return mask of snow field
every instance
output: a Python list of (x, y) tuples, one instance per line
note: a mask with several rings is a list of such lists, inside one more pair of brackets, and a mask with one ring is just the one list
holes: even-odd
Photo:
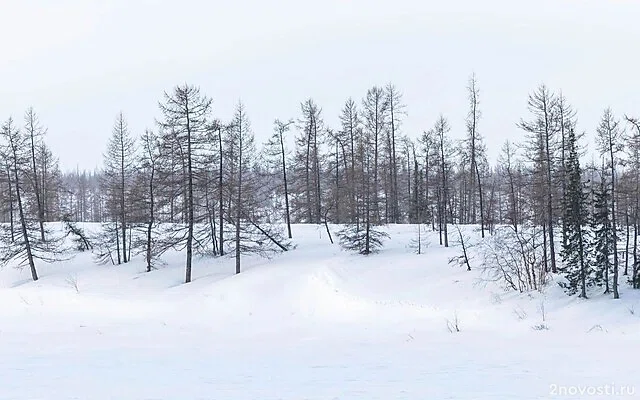
[[(194, 282), (183, 285), (183, 254), (167, 254), (167, 267), (145, 274), (141, 258), (122, 266), (95, 266), (90, 254), (80, 254), (68, 262), (39, 266), (41, 280), (31, 283), (27, 270), (1, 269), (0, 279), (0, 399), (243, 399), (495, 399), (634, 398), (623, 386), (634, 387), (640, 397), (640, 387), (635, 360), (640, 344), (640, 295), (623, 284), (618, 302), (601, 295), (585, 300), (565, 296), (553, 283), (544, 293), (523, 294), (507, 292), (492, 283), (481, 282), (479, 271), (448, 265), (448, 259), (458, 251), (437, 246), (437, 237), (430, 233), (426, 240), (432, 243), (419, 256), (410, 249), (417, 227), (408, 225), (388, 226), (390, 237), (382, 253), (366, 257), (349, 254), (330, 244), (323, 227), (294, 225), (296, 249), (268, 260), (254, 257), (244, 258), (245, 271), (235, 276), (233, 259), (198, 259), (194, 265)], [(595, 394), (595, 386), (609, 385), (619, 393)], [(449, 332), (457, 319), (460, 332)]]

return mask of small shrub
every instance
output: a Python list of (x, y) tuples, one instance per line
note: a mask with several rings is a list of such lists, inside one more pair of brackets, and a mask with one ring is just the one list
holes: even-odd
[(454, 315), (454, 317), (453, 321), (452, 321), (448, 319), (446, 321), (447, 325), (447, 329), (448, 329), (450, 333), (457, 333), (461, 331), (460, 328), (459, 319), (456, 311)]

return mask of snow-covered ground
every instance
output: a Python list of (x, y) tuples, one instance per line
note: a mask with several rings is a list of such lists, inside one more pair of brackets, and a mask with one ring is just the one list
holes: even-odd
[[(535, 399), (640, 398), (640, 378), (637, 359), (640, 351), (640, 294), (622, 284), (620, 301), (597, 295), (587, 301), (568, 297), (553, 285), (543, 294), (530, 295), (505, 292), (492, 284), (480, 284), (479, 273), (446, 263), (458, 250), (439, 247), (435, 235), (422, 255), (415, 255), (410, 245), (415, 236), (415, 226), (389, 226), (390, 239), (382, 253), (366, 257), (349, 254), (330, 244), (323, 227), (294, 225), (296, 249), (268, 260), (247, 257), (243, 273), (236, 276), (232, 259), (198, 259), (194, 266), (194, 282), (185, 286), (182, 254), (167, 255), (168, 266), (146, 274), (141, 258), (123, 266), (95, 266), (90, 254), (80, 254), (69, 262), (40, 266), (40, 281), (30, 282), (27, 270), (0, 269), (0, 399), (22, 400), (51, 399), (266, 399), (474, 399)], [(457, 317), (460, 333), (449, 332)], [(533, 329), (544, 322), (548, 329)]]

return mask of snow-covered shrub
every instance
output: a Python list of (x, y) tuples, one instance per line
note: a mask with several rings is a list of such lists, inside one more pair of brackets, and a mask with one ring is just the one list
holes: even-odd
[(511, 226), (497, 227), (494, 234), (483, 241), (477, 246), (480, 259), (480, 267), (486, 280), (502, 284), (508, 289), (524, 292), (541, 289), (546, 282), (546, 271), (544, 261), (543, 231), (538, 227), (522, 227), (518, 230)]

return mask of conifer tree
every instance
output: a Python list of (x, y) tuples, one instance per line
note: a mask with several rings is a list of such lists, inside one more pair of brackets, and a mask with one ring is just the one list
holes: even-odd
[(576, 143), (576, 136), (574, 130), (570, 128), (566, 142), (568, 153), (565, 165), (568, 180), (563, 200), (565, 212), (565, 219), (564, 224), (567, 238), (563, 245), (561, 254), (564, 262), (564, 272), (568, 281), (567, 292), (574, 295), (579, 289), (581, 298), (587, 298), (587, 276), (590, 272), (585, 250), (585, 243), (587, 239), (588, 231), (584, 229), (587, 212), (586, 205), (587, 196), (582, 184), (582, 173)]
[(590, 256), (595, 270), (593, 277), (594, 283), (599, 286), (605, 285), (605, 293), (610, 293), (610, 286), (609, 273), (612, 267), (611, 261), (611, 257), (614, 252), (615, 245), (610, 215), (610, 209), (611, 193), (607, 184), (605, 175), (603, 172), (598, 189), (595, 189), (593, 194), (594, 202), (591, 228), (594, 233), (593, 241), (590, 245)]

